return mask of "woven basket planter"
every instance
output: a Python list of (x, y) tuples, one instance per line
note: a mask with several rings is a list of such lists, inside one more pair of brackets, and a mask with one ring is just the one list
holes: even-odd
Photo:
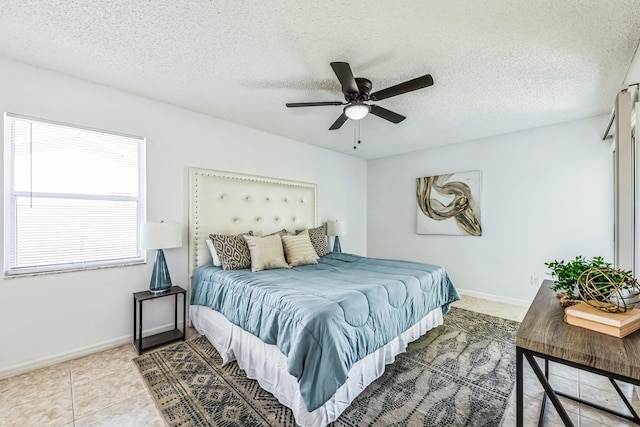
[(627, 272), (613, 268), (607, 267), (594, 267), (582, 273), (578, 279), (577, 284), (578, 293), (580, 298), (587, 303), (605, 312), (625, 312), (635, 307), (640, 301), (640, 288), (637, 281)]

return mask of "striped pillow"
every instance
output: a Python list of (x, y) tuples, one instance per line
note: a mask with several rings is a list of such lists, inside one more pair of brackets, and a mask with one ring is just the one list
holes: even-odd
[[(315, 228), (308, 229), (310, 240), (316, 252), (319, 257), (323, 257), (329, 253), (326, 237), (326, 227), (327, 226), (323, 225)], [(299, 234), (305, 230), (300, 230), (295, 234)]]
[(317, 259), (319, 258), (312, 245), (309, 236), (308, 231), (306, 230), (295, 236), (281, 236), (286, 257), (288, 262), (292, 267), (310, 264), (317, 264)]

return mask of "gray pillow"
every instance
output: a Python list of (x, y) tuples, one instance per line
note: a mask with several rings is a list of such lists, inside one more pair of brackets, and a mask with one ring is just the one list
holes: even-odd
[(234, 235), (223, 235), (213, 234), (209, 236), (213, 242), (214, 247), (222, 265), (223, 270), (235, 270), (249, 268), (251, 267), (251, 258), (249, 248), (246, 241), (243, 236), (244, 235), (252, 236), (254, 232), (250, 231), (245, 233)]
[[(310, 229), (308, 229), (309, 238), (318, 256), (322, 257), (328, 254), (329, 252), (326, 239), (326, 226), (322, 224), (322, 226)], [(299, 234), (305, 230), (301, 230), (296, 233)]]

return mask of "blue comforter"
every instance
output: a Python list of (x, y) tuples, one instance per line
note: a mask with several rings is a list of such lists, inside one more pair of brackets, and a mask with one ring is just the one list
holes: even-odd
[(447, 313), (451, 303), (460, 298), (447, 273), (442, 267), (414, 262), (376, 259), (341, 253), (331, 253), (319, 260), (317, 265), (253, 272), (249, 270), (224, 271), (211, 265), (198, 267), (194, 275), (191, 304), (207, 306), (221, 313), (231, 322), (258, 337), (266, 343), (276, 345), (287, 358), (289, 373), (298, 379), (301, 394), (309, 412), (323, 405), (347, 379), (348, 373), (353, 364), (389, 342), (416, 323), (429, 312), (441, 306)]

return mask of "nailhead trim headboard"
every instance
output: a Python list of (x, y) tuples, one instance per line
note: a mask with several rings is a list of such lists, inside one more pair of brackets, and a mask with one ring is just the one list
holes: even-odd
[(210, 234), (236, 234), (252, 230), (255, 235), (264, 235), (283, 229), (291, 231), (315, 227), (317, 219), (316, 194), (316, 184), (241, 174), (195, 168), (189, 168), (190, 191), (189, 210), (189, 268), (191, 277), (196, 267), (211, 262), (211, 258), (205, 242)]

